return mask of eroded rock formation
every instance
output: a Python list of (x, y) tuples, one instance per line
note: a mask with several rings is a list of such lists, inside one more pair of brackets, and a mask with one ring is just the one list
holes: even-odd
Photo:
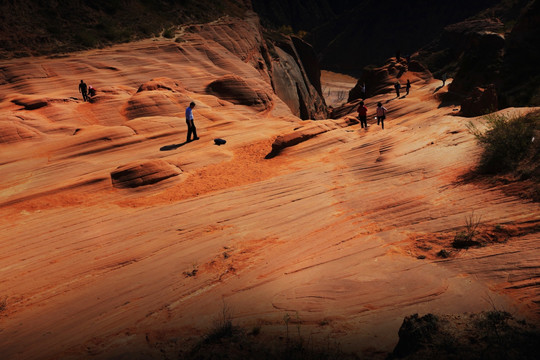
[[(406, 59), (401, 58), (398, 60), (395, 58), (390, 58), (383, 66), (379, 67), (365, 69), (354, 88), (350, 90), (347, 102), (351, 102), (357, 99), (371, 97), (382, 94), (390, 93), (394, 91), (393, 85), (397, 81), (401, 83), (402, 89), (404, 92), (404, 79), (410, 76), (423, 81), (428, 81), (433, 78), (431, 73), (427, 68), (417, 61), (413, 60), (407, 63)], [(365, 84), (365, 93), (361, 90)]]
[(153, 160), (141, 161), (121, 166), (111, 173), (111, 178), (113, 186), (117, 188), (133, 188), (156, 183), (171, 177), (177, 176), (183, 172), (180, 169), (164, 160), (156, 159), (158, 160)]
[(258, 89), (240, 77), (235, 75), (226, 75), (211, 82), (207, 87), (208, 92), (224, 100), (226, 100), (234, 104), (241, 105), (251, 106), (260, 111), (268, 109), (272, 104), (272, 100), (271, 95), (267, 93), (262, 89)]

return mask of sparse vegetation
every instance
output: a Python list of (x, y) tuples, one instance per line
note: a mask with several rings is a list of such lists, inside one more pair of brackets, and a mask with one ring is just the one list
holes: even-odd
[(175, 29), (174, 27), (170, 27), (170, 28), (165, 29), (162, 34), (162, 36), (166, 38), (171, 39), (175, 37)]
[(464, 230), (457, 233), (452, 243), (452, 246), (459, 249), (466, 248), (473, 246), (479, 245), (480, 243), (474, 239), (477, 234), (477, 229), (480, 224), (481, 216), (475, 216), (474, 211), (469, 215), (465, 219), (466, 224)]
[[(534, 134), (535, 130), (540, 130), (540, 112), (536, 112), (523, 116), (508, 116), (501, 114), (491, 114), (484, 117), (486, 121), (486, 131), (479, 130), (471, 121), (468, 125), (468, 129), (476, 138), (484, 149), (481, 159), (479, 169), (485, 173), (499, 173), (515, 170), (520, 161), (524, 159), (532, 147), (534, 140)], [(538, 158), (538, 153), (534, 156)]]
[(510, 313), (502, 311), (491, 311), (474, 314), (452, 315), (438, 315), (428, 314), (422, 317), (417, 314), (406, 317), (399, 331), (400, 340), (393, 353), (388, 359), (400, 358), (411, 359), (537, 359), (537, 353), (536, 345), (540, 338), (540, 333), (537, 329), (523, 321), (515, 319)]
[(286, 338), (279, 336), (266, 336), (262, 333), (262, 329), (258, 326), (248, 333), (242, 328), (233, 324), (229, 309), (224, 305), (222, 313), (209, 333), (189, 352), (181, 354), (180, 359), (285, 359), (303, 359), (307, 360), (316, 359), (322, 360), (329, 359), (358, 359), (357, 355), (342, 352), (338, 344), (327, 339), (325, 344), (318, 345), (311, 337), (307, 340), (302, 339), (300, 332), (301, 321), (299, 315), (291, 316), (287, 313), (283, 318), (287, 329), (290, 322), (296, 324), (298, 335), (290, 339), (288, 332)]
[(217, 342), (224, 338), (229, 338), (233, 336), (237, 332), (241, 330), (232, 324), (232, 316), (229, 308), (224, 302), (223, 306), (221, 316), (215, 321), (214, 326), (208, 334), (204, 338), (203, 342), (206, 344), (216, 343)]

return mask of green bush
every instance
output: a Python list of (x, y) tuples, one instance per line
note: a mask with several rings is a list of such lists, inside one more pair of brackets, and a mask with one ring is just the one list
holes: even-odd
[(480, 170), (485, 173), (499, 173), (511, 171), (515, 169), (520, 161), (527, 155), (531, 147), (535, 128), (539, 128), (540, 121), (540, 111), (523, 116), (508, 116), (500, 114), (490, 114), (485, 116), (487, 129), (481, 132), (471, 121), (468, 125), (469, 130), (476, 138), (484, 149), (480, 162)]

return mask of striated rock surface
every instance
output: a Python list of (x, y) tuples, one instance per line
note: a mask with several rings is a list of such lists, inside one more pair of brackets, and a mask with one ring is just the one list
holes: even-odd
[(272, 97), (262, 89), (257, 89), (250, 85), (240, 77), (235, 75), (227, 75), (211, 82), (207, 87), (207, 92), (234, 104), (250, 106), (260, 111), (266, 110), (272, 106)]
[[(297, 145), (325, 132), (337, 129), (339, 126), (337, 122), (321, 121), (300, 127), (289, 133), (280, 135), (276, 138), (272, 144), (272, 151), (266, 155), (265, 159), (270, 159), (278, 155), (286, 148)], [(353, 124), (345, 124), (349, 126)]]
[[(403, 318), (414, 313), (433, 313), (442, 309), (453, 314), (503, 308), (539, 324), (538, 281), (540, 211), (537, 204), (504, 192), (505, 186), (467, 177), (481, 151), (466, 127), (467, 120), (438, 100), (440, 81), (425, 80), (408, 70), (399, 78), (413, 82), (411, 95), (399, 99), (385, 93), (367, 98), (369, 128), (361, 129), (345, 114), (334, 120), (302, 121), (279, 96), (272, 96), (272, 106), (265, 111), (221, 99), (205, 90), (210, 83), (233, 73), (253, 88), (272, 95), (272, 83), (262, 70), (234, 54), (218, 42), (188, 31), (177, 35), (180, 40), (154, 39), (53, 58), (14, 59), (0, 62), (0, 120), (40, 132), (37, 138), (0, 144), (0, 281), (0, 353), (5, 359), (135, 358), (156, 359), (186, 357), (229, 308), (231, 322), (261, 333), (252, 339), (279, 346), (294, 322), (294, 334), (324, 348), (330, 341), (359, 356), (384, 358), (395, 348)], [(464, 230), (472, 209), (483, 221), (478, 229), (487, 240), (484, 246), (457, 251), (450, 245), (457, 232)], [(199, 140), (187, 143), (183, 110), (191, 100), (197, 103), (194, 113)], [(82, 102), (76, 88), (81, 78), (98, 89), (100, 99), (94, 103)], [(58, 99), (31, 111), (10, 100), (27, 97)], [(384, 131), (377, 126), (372, 114), (379, 100), (389, 109)], [(126, 166), (123, 180), (135, 187), (114, 188), (110, 176)], [(285, 146), (277, 157), (265, 159), (278, 138)], [(268, 49), (273, 59), (281, 51), (297, 61), (287, 51)], [(142, 186), (137, 184), (171, 175), (165, 180)], [(213, 145), (216, 138), (227, 139), (227, 146)], [(222, 22), (207, 25), (219, 31)], [(507, 112), (527, 112), (523, 107)]]
[(4, 120), (0, 120), (0, 143), (14, 143), (26, 140), (35, 139), (41, 137), (40, 132), (33, 128), (25, 125), (21, 123), (19, 119), (14, 120), (9, 118)]
[(164, 160), (149, 160), (130, 164), (129, 164), (118, 167), (115, 171), (111, 172), (112, 185), (117, 188), (133, 188), (141, 186), (150, 185), (172, 177), (177, 176), (183, 172), (180, 169)]

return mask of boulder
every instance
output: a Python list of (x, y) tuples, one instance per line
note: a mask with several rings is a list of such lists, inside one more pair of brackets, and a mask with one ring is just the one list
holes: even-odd
[(156, 159), (132, 163), (118, 167), (115, 171), (111, 172), (111, 178), (113, 187), (118, 188), (133, 188), (153, 184), (172, 177), (177, 176), (183, 172), (180, 169), (164, 160)]

